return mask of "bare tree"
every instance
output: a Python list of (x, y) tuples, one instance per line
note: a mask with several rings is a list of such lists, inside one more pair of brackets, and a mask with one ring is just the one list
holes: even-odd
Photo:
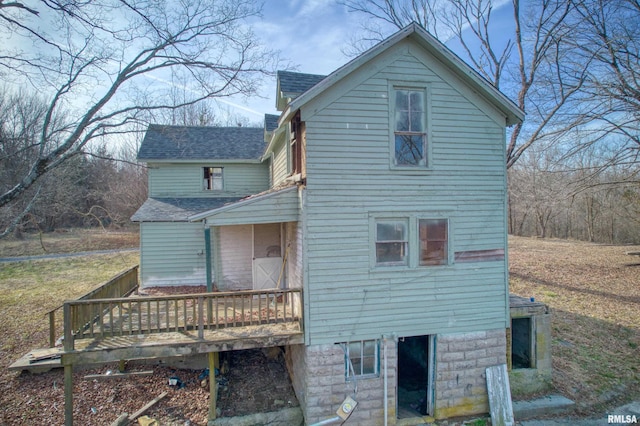
[[(92, 140), (125, 133), (130, 125), (142, 119), (147, 113), (195, 104), (203, 100), (229, 95), (253, 93), (265, 72), (274, 70), (277, 56), (261, 47), (246, 25), (246, 19), (260, 13), (251, 0), (186, 0), (178, 2), (150, 2), (142, 0), (122, 0), (66, 1), (44, 0), (30, 6), (23, 2), (0, 2), (0, 34), (4, 40), (0, 52), (0, 76), (11, 84), (30, 87), (46, 100), (46, 107), (38, 128), (28, 145), (32, 147), (28, 166), (14, 184), (0, 193), (0, 207), (5, 215), (9, 209), (18, 220), (29, 212), (28, 202), (19, 212), (12, 208), (45, 175), (73, 157), (86, 152)], [(164, 84), (178, 74), (188, 74), (194, 87), (189, 96), (177, 104), (171, 103), (169, 85)], [(11, 225), (0, 234), (8, 234)]]
[[(429, 0), (340, 0), (349, 10), (365, 15), (364, 34), (360, 39), (366, 41), (380, 40), (386, 27), (388, 33), (391, 28), (400, 29), (414, 20), (443, 42), (453, 38), (460, 43), (468, 61), (483, 76), (495, 86), (513, 97), (517, 105), (527, 113), (526, 123), (515, 125), (510, 133), (507, 148), (507, 167), (512, 167), (525, 151), (538, 140), (560, 138), (563, 133), (582, 122), (579, 116), (568, 117), (573, 109), (568, 106), (579, 94), (585, 79), (585, 70), (588, 64), (588, 55), (582, 56), (580, 64), (575, 63), (574, 45), (567, 42), (572, 36), (572, 28), (569, 21), (573, 8), (572, 2), (557, 0), (545, 0), (527, 3), (526, 10), (518, 0), (512, 0), (513, 34), (505, 40), (495, 36), (491, 29), (495, 23), (493, 2), (489, 0), (441, 0), (436, 2)], [(381, 22), (384, 26), (376, 26), (375, 22)], [(369, 47), (370, 43), (356, 47)]]
[(602, 141), (608, 143), (613, 136), (616, 141), (622, 139), (626, 141), (618, 152), (617, 162), (638, 161), (640, 153), (640, 0), (574, 0), (576, 7), (581, 19), (573, 41), (581, 53), (591, 59), (591, 65), (586, 73), (586, 82), (583, 89), (588, 95), (589, 101), (585, 103), (590, 121), (589, 134), (575, 150), (581, 149)]

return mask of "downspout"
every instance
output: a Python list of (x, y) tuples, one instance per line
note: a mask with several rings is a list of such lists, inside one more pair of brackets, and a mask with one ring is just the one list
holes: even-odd
[(387, 339), (385, 335), (383, 335), (383, 346), (384, 372), (384, 426), (388, 426), (388, 379), (387, 356)]

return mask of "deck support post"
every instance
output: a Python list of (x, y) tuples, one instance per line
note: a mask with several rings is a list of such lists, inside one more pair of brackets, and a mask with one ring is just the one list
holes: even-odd
[(65, 426), (73, 426), (73, 365), (64, 363), (64, 382), (65, 404)]
[(209, 404), (209, 409), (208, 420), (215, 420), (217, 415), (216, 413), (217, 395), (217, 384), (215, 371), (219, 364), (219, 354), (216, 352), (208, 352), (209, 376), (209, 385), (210, 389)]

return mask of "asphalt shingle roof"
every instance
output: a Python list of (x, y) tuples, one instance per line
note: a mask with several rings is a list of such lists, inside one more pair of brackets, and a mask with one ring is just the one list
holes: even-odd
[(265, 114), (265, 130), (270, 132), (276, 129), (278, 125), (278, 121), (279, 117), (278, 115), (270, 114)]
[(130, 219), (135, 222), (186, 222), (190, 216), (201, 213), (221, 207), (226, 204), (240, 200), (242, 197), (226, 197), (222, 198), (148, 198), (145, 202)]
[(318, 83), (326, 77), (325, 75), (321, 75), (309, 74), (286, 71), (278, 71), (277, 76), (279, 83), (280, 90), (285, 93), (294, 94), (299, 94), (303, 93)]
[(240, 160), (251, 159), (259, 159), (265, 148), (263, 128), (241, 127), (211, 127), (173, 126), (150, 124), (139, 150), (138, 155), (138, 160), (193, 160), (208, 159), (225, 160), (236, 159)]

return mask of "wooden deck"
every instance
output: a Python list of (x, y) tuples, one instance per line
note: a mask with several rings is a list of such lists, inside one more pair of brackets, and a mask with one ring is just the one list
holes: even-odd
[(64, 347), (32, 350), (9, 367), (14, 370), (44, 371), (65, 365), (76, 365), (102, 363), (133, 359), (147, 359), (183, 356), (232, 350), (299, 344), (303, 343), (302, 294), (300, 289), (272, 290), (261, 291), (222, 292), (163, 296), (137, 296), (117, 298), (72, 300), (64, 303)]

